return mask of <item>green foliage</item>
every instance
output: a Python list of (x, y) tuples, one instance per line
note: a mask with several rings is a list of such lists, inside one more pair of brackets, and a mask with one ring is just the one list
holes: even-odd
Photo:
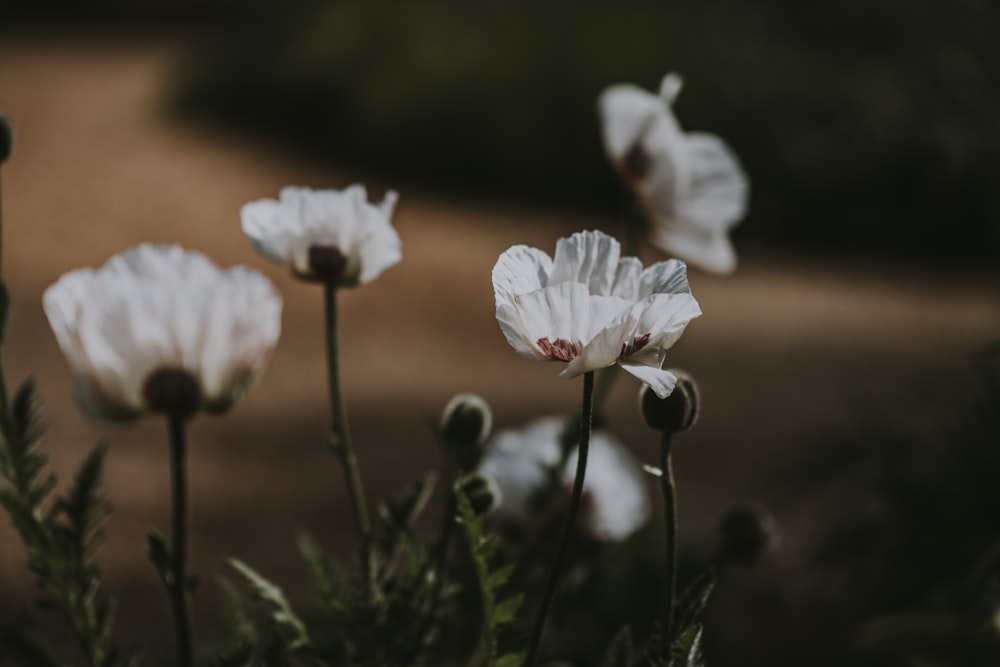
[(524, 600), (523, 593), (501, 598), (501, 590), (510, 578), (514, 570), (514, 564), (509, 564), (493, 569), (491, 562), (494, 556), (497, 544), (495, 538), (484, 536), (481, 516), (477, 516), (467, 498), (460, 492), (456, 491), (457, 507), (475, 570), (483, 614), (483, 630), (482, 649), (485, 654), (484, 664), (488, 667), (518, 667), (523, 660), (523, 654), (509, 654), (498, 656), (498, 632), (502, 626), (513, 622)]
[(42, 606), (59, 610), (66, 615), (79, 643), (84, 658), (92, 667), (110, 667), (123, 663), (112, 637), (116, 604), (111, 596), (99, 596), (100, 574), (94, 559), (102, 540), (102, 525), (110, 509), (100, 488), (106, 446), (100, 444), (82, 463), (67, 494), (61, 498), (49, 499), (55, 484), (54, 476), (46, 473), (47, 460), (36, 444), (43, 431), (33, 383), (29, 380), (16, 393), (6, 413), (0, 415), (0, 503), (10, 516), (28, 551), (28, 567), (35, 576)]
[(616, 635), (604, 656), (601, 663), (601, 667), (632, 667), (635, 663), (635, 651), (631, 629), (625, 625)]

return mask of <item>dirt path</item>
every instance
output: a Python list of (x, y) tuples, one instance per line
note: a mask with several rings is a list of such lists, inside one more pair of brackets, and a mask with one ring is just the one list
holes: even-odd
[[(206, 252), (222, 264), (247, 263), (271, 277), (286, 297), (283, 337), (260, 386), (225, 419), (198, 419), (191, 435), (197, 572), (216, 573), (223, 555), (239, 554), (266, 573), (279, 573), (294, 591), (302, 578), (292, 539), (297, 528), (309, 528), (330, 548), (348, 553), (351, 534), (339, 472), (322, 445), (326, 398), (322, 367), (320, 292), (295, 282), (254, 254), (239, 229), (238, 207), (255, 198), (272, 197), (286, 184), (341, 187), (351, 182), (350, 174), (170, 125), (159, 116), (160, 87), (171, 60), (172, 46), (142, 45), (0, 43), (0, 103), (18, 122), (15, 157), (3, 170), (5, 274), (14, 297), (10, 339), (5, 353), (12, 382), (34, 374), (44, 397), (50, 429), (44, 443), (62, 480), (99, 438), (110, 441), (106, 490), (116, 509), (108, 528), (103, 562), (111, 583), (123, 593), (123, 619), (149, 644), (149, 629), (167, 621), (166, 608), (142, 600), (157, 584), (142, 552), (148, 526), (167, 527), (168, 487), (164, 426), (153, 419), (124, 430), (91, 424), (77, 413), (70, 398), (70, 376), (41, 313), (40, 293), (62, 273), (81, 265), (98, 265), (115, 252), (142, 241), (176, 242)], [(865, 266), (751, 254), (730, 280), (693, 272), (692, 285), (705, 313), (676, 348), (672, 363), (689, 369), (702, 383), (705, 407), (701, 423), (677, 452), (685, 516), (695, 530), (707, 531), (721, 506), (741, 496), (769, 497), (761, 470), (783, 452), (808, 442), (811, 435), (845, 426), (860, 411), (916, 430), (936, 427), (935, 398), (964, 376), (969, 352), (1000, 336), (1000, 272), (973, 268), (896, 272)], [(343, 297), (344, 382), (371, 497), (382, 497), (438, 458), (424, 423), (457, 391), (476, 391), (492, 401), (501, 428), (537, 413), (573, 410), (579, 386), (556, 379), (556, 367), (522, 360), (508, 348), (494, 320), (489, 272), (498, 254), (514, 242), (552, 249), (557, 238), (580, 228), (609, 227), (609, 220), (551, 219), (532, 212), (484, 210), (402, 191), (396, 223), (404, 242), (404, 260), (375, 283)], [(20, 545), (6, 520), (0, 522), (0, 598), (14, 608), (32, 591)], [(613, 423), (639, 453), (650, 457), (655, 441), (637, 425), (634, 381), (620, 381), (610, 401)], [(795, 554), (794, 531), (787, 552)]]

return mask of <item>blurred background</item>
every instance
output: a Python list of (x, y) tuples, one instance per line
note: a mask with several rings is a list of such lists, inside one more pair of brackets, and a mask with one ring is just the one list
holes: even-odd
[[(754, 570), (727, 572), (710, 610), (708, 649), (712, 665), (996, 665), (997, 539), (1000, 535), (1000, 397), (997, 343), (1000, 331), (1000, 8), (975, 0), (841, 2), (822, 7), (776, 0), (461, 3), (441, 0), (101, 1), (53, 2), (6, 2), (0, 21), (0, 104), (18, 123), (14, 156), (2, 169), (6, 277), (14, 295), (11, 337), (5, 352), (12, 381), (37, 376), (51, 425), (45, 446), (62, 480), (100, 437), (109, 440), (107, 493), (115, 506), (103, 559), (109, 585), (122, 595), (122, 635), (155, 648), (168, 615), (141, 550), (148, 525), (166, 526), (165, 429), (153, 419), (125, 431), (87, 423), (71, 405), (68, 375), (40, 309), (40, 295), (63, 271), (92, 264), (140, 241), (178, 242), (206, 252), (222, 264), (247, 263), (267, 273), (286, 296), (285, 333), (262, 384), (226, 419), (197, 421), (192, 436), (197, 570), (209, 581), (224, 555), (237, 554), (299, 595), (306, 579), (292, 542), (297, 528), (309, 529), (330, 549), (349, 558), (352, 538), (339, 471), (325, 450), (320, 295), (254, 256), (238, 227), (239, 206), (293, 184), (338, 188), (362, 180), (376, 199), (390, 186), (402, 193), (396, 223), (404, 242), (404, 262), (371, 285), (344, 296), (344, 382), (371, 498), (384, 497), (439, 460), (427, 424), (457, 391), (477, 391), (493, 404), (499, 427), (513, 427), (538, 414), (575, 410), (579, 387), (557, 380), (555, 366), (524, 362), (507, 347), (494, 321), (489, 272), (498, 254), (515, 242), (552, 250), (556, 239), (586, 227), (620, 234), (629, 203), (602, 151), (595, 102), (604, 86), (627, 81), (653, 90), (668, 70), (686, 79), (675, 110), (684, 128), (719, 134), (738, 154), (751, 179), (751, 212), (734, 234), (742, 265), (730, 279), (692, 271), (691, 283), (706, 315), (693, 323), (670, 361), (700, 380), (705, 408), (699, 425), (674, 446), (688, 571), (715, 548), (715, 522), (728, 503), (749, 498), (766, 504), (784, 527), (783, 546)], [(7, 626), (46, 622), (31, 607), (32, 583), (12, 527), (0, 523), (0, 610)], [(657, 438), (640, 426), (633, 381), (622, 379), (608, 400), (610, 426), (645, 461), (655, 458)], [(627, 594), (605, 602), (608, 628), (647, 609), (654, 569), (608, 567)], [(219, 593), (207, 584), (198, 599), (206, 618), (217, 614)], [(581, 665), (593, 664), (585, 645), (572, 656)], [(636, 544), (659, 545), (654, 528)], [(644, 247), (647, 263), (664, 256)]]

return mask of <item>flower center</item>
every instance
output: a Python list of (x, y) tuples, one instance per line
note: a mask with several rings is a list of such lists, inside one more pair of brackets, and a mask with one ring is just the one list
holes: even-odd
[(309, 269), (313, 277), (325, 282), (340, 283), (343, 277), (349, 260), (336, 246), (321, 244), (313, 244), (308, 247), (308, 261)]
[(651, 159), (640, 142), (636, 142), (625, 154), (622, 161), (622, 168), (626, 180), (630, 182), (644, 180), (651, 170)]
[(537, 341), (537, 344), (540, 349), (549, 359), (554, 360), (568, 362), (578, 356), (582, 351), (582, 344), (578, 343), (573, 343), (564, 339), (558, 339), (552, 343), (546, 336)]
[(652, 333), (647, 333), (643, 335), (634, 337), (632, 341), (623, 343), (622, 346), (621, 352), (617, 360), (619, 362), (645, 347), (648, 343)]
[(193, 375), (183, 369), (169, 368), (164, 368), (152, 372), (146, 379), (143, 386), (143, 397), (146, 403), (152, 411), (166, 413), (173, 416), (188, 417), (194, 414), (199, 406), (201, 393), (198, 381)]

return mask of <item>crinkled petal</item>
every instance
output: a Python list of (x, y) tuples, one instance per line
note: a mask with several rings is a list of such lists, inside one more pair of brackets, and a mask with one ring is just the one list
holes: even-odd
[(678, 294), (691, 292), (687, 276), (686, 264), (676, 259), (672, 259), (651, 265), (642, 272), (638, 279), (639, 286), (638, 293), (638, 298), (644, 298), (654, 294)]
[(583, 231), (558, 240), (548, 284), (564, 282), (577, 282), (588, 286), (590, 293), (597, 295), (610, 295), (614, 284), (620, 257), (620, 245), (615, 238), (598, 231)]
[(548, 278), (552, 268), (552, 260), (549, 255), (538, 249), (523, 245), (515, 245), (501, 254), (492, 271), (492, 282), (497, 306), (514, 301), (517, 295), (526, 294), (548, 286)]

